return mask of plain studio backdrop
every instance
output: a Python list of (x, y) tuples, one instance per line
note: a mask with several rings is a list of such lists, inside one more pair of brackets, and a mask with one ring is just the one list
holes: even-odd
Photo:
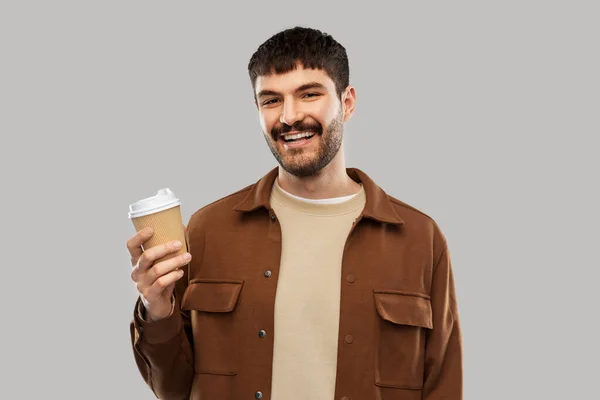
[(428, 214), (439, 223), (450, 245), (463, 332), (465, 400), (598, 398), (598, 349), (599, 189), (599, 8), (593, 1), (411, 2), (337, 2), (222, 3), (135, 1), (71, 2), (6, 2), (0, 5), (0, 111), (2, 194), (1, 399), (155, 399), (136, 369), (128, 329), (137, 295), (125, 242), (135, 232), (127, 214), (129, 204), (167, 186), (181, 198), (184, 224), (198, 208), (254, 182), (277, 164), (263, 138), (247, 72), (248, 59), (262, 42), (280, 30), (298, 25), (316, 28), (331, 34), (347, 48), (357, 100), (356, 112), (345, 128), (346, 165), (363, 169), (388, 193)]

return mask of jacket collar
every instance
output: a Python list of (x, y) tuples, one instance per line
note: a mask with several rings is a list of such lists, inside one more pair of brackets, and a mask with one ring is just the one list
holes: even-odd
[[(386, 193), (365, 173), (357, 168), (346, 168), (347, 173), (351, 178), (357, 182), (362, 183), (365, 190), (366, 199), (366, 203), (362, 213), (364, 217), (370, 218), (380, 222), (392, 224), (403, 225), (404, 221), (395, 211), (393, 206)], [(278, 174), (279, 167), (275, 167), (258, 181), (250, 187), (249, 191), (242, 201), (233, 208), (235, 211), (248, 212), (255, 210), (261, 207), (271, 211), (270, 198), (272, 186)]]

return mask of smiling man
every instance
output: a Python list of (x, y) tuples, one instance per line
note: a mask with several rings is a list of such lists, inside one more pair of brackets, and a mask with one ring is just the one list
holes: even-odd
[[(255, 83), (256, 101), (260, 116), (261, 124), (269, 148), (288, 177), (280, 176), (280, 182), (293, 177), (305, 178), (323, 174), (328, 170), (341, 169), (341, 176), (347, 181), (354, 182), (344, 173), (343, 152), (339, 151), (342, 146), (343, 132), (343, 123), (347, 121), (353, 113), (355, 98), (354, 89), (349, 86), (339, 95), (336, 85), (323, 69), (306, 69), (300, 61), (289, 60), (296, 63), (292, 70), (282, 74), (257, 76)], [(331, 164), (337, 155), (338, 160)], [(324, 133), (323, 125), (327, 128)]]
[[(141, 251), (141, 246), (152, 234), (142, 230), (126, 242), (135, 268), (132, 277), (144, 301), (137, 300), (131, 327), (133, 353), (143, 379), (159, 399), (237, 400), (242, 399), (309, 400), (437, 400), (462, 399), (462, 341), (452, 269), (446, 240), (436, 222), (421, 211), (387, 194), (362, 169), (346, 167), (344, 156), (344, 125), (355, 112), (356, 91), (349, 83), (349, 67), (345, 49), (329, 35), (314, 29), (298, 27), (277, 33), (259, 47), (247, 65), (264, 137), (278, 165), (256, 182), (195, 211), (186, 227), (190, 259), (179, 257), (155, 263), (160, 257), (178, 251), (171, 243)], [(176, 270), (183, 266), (183, 276)]]

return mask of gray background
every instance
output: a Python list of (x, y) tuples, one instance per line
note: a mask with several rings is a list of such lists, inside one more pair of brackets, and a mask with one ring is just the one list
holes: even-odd
[(386, 5), (372, 1), (363, 3), (253, 2), (204, 6), (197, 2), (115, 1), (91, 2), (6, 2), (0, 4), (0, 111), (2, 194), (1, 399), (29, 399), (39, 396), (66, 399), (154, 399), (137, 371), (129, 341), (129, 325), (136, 297), (125, 241), (135, 232), (127, 216), (128, 204), (168, 186), (183, 200), (184, 223), (200, 207), (256, 181), (276, 164), (262, 137), (246, 67), (255, 48), (275, 32), (297, 25), (312, 26), (331, 34), (347, 48), (357, 99), (356, 113), (346, 126), (347, 165), (362, 168), (387, 192), (427, 213), (439, 223), (449, 242), (456, 281), (464, 343), (465, 399), (553, 399), (598, 398), (598, 226), (600, 222), (598, 180), (599, 43), (598, 8), (590, 1), (415, 2)]

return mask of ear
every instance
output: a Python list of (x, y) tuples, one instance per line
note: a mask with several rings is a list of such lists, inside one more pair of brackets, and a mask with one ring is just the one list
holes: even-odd
[(356, 92), (354, 87), (348, 86), (342, 96), (342, 106), (344, 110), (344, 122), (347, 122), (352, 116), (354, 112), (356, 104)]

